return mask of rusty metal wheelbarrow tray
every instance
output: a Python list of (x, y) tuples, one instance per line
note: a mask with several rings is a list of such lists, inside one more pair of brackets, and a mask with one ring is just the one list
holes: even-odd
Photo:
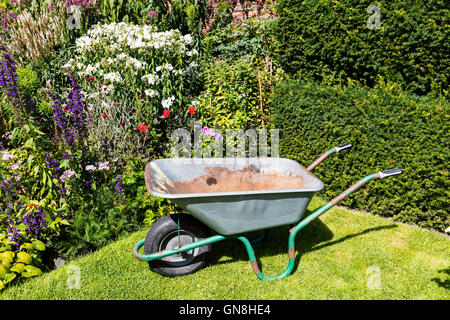
[[(176, 159), (161, 159), (150, 162), (146, 167), (145, 172), (147, 187), (153, 195), (169, 199), (184, 209), (219, 234), (228, 236), (285, 225), (297, 223), (301, 220), (306, 209), (314, 194), (323, 188), (323, 183), (299, 164), (293, 160), (278, 158), (200, 158), (190, 159), (178, 158)], [(235, 172), (248, 168), (263, 175), (267, 174), (285, 176), (296, 176), (302, 178), (303, 184), (302, 188), (227, 191), (217, 192), (208, 192), (208, 179), (221, 179), (216, 176), (205, 174), (206, 168), (225, 168), (231, 172)], [(175, 194), (169, 190), (172, 183), (193, 181), (203, 178), (204, 183), (201, 192), (179, 193), (184, 191), (179, 189)]]

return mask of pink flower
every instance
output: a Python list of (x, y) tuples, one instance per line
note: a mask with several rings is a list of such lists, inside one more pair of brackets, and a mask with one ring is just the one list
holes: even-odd
[(101, 116), (104, 118), (107, 118), (107, 115), (105, 113)]
[(158, 15), (158, 13), (156, 11), (152, 10), (148, 12), (148, 15), (153, 18), (157, 17)]

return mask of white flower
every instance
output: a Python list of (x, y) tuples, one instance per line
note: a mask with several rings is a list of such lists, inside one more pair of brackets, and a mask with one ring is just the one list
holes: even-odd
[(111, 168), (108, 166), (108, 162), (107, 161), (105, 162), (97, 162), (96, 165), (98, 166), (98, 170), (108, 170)]
[(156, 75), (150, 74), (148, 74), (141, 77), (142, 80), (146, 80), (147, 81), (149, 85), (153, 85), (158, 80), (158, 76)]
[(146, 96), (151, 97), (155, 96), (157, 93), (157, 92), (151, 89), (148, 89), (144, 91), (146, 95)]
[(96, 72), (96, 67), (89, 64), (85, 69), (85, 73), (88, 74), (92, 74), (95, 70)]
[(2, 155), (2, 160), (6, 161), (12, 159), (16, 158), (15, 156), (11, 154), (6, 151), (1, 151)]
[(94, 165), (87, 165), (85, 168), (86, 171), (93, 171), (97, 169)]
[(173, 96), (166, 99), (163, 99), (161, 103), (162, 105), (165, 109), (169, 109), (170, 107), (173, 103), (175, 99), (175, 97)]
[(72, 67), (72, 65), (74, 61), (71, 57), (67, 63), (62, 66), (62, 69), (71, 69)]
[(64, 171), (60, 178), (60, 180), (64, 182), (65, 180), (69, 178), (75, 174), (75, 171), (69, 169), (69, 170)]
[(119, 73), (117, 72), (110, 72), (112, 73), (108, 73), (103, 76), (105, 80), (111, 81), (114, 82), (123, 82), (123, 80)]
[(10, 170), (14, 171), (18, 169), (20, 165), (23, 161), (19, 161), (19, 162), (15, 164), (10, 166), (9, 169)]
[(191, 44), (192, 42), (192, 36), (189, 34), (188, 34), (184, 36), (183, 39), (186, 44)]

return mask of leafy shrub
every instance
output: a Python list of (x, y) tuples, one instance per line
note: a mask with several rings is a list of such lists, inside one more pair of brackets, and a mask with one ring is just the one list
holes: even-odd
[(272, 125), (280, 130), (280, 153), (282, 157), (294, 159), (306, 166), (331, 147), (348, 142), (353, 144), (353, 149), (335, 155), (314, 169), (314, 173), (324, 182), (325, 186), (322, 196), (328, 199), (337, 195), (363, 176), (383, 170), (400, 167), (405, 173), (397, 177), (374, 182), (343, 201), (343, 205), (364, 210), (401, 221), (442, 231), (449, 226), (449, 182), (447, 165), (450, 153), (449, 115), (450, 105), (447, 100), (428, 97), (420, 97), (403, 92), (398, 85), (382, 83), (371, 89), (349, 83), (348, 87), (324, 85), (312, 82), (292, 80), (276, 87), (273, 98), (272, 109), (274, 116)]
[(34, 94), (38, 88), (40, 83), (39, 79), (37, 74), (30, 65), (20, 68), (19, 67), (17, 71), (18, 79), (18, 85), (20, 86), (23, 93), (30, 96)]
[(11, 240), (7, 238), (5, 233), (0, 233), (0, 291), (9, 283), (19, 277), (25, 278), (29, 278), (41, 275), (43, 271), (40, 269), (47, 270), (43, 264), (42, 256), (41, 252), (45, 250), (46, 246), (43, 242), (38, 240), (31, 242), (24, 243), (20, 248), (20, 251), (12, 251)]
[[(207, 0), (151, 0), (148, 8), (155, 9), (158, 17), (158, 24), (159, 28), (164, 30), (177, 29), (183, 34), (190, 34), (193, 39), (194, 48), (200, 51), (201, 47), (201, 40), (203, 27), (205, 26), (205, 21), (207, 14)], [(149, 10), (149, 15), (151, 20), (155, 17)]]
[(273, 48), (271, 32), (275, 19), (248, 19), (241, 22), (231, 23), (221, 28), (214, 28), (209, 31), (203, 40), (206, 57), (210, 58), (229, 59), (246, 56), (269, 57)]
[(212, 32), (221, 30), (221, 29), (225, 28), (225, 29), (232, 23), (233, 19), (233, 11), (235, 6), (233, 2), (229, 1), (218, 1), (217, 6), (217, 11), (215, 14), (213, 23), (211, 25), (210, 31)]
[(260, 126), (264, 122), (265, 112), (265, 108), (268, 97), (268, 76), (258, 60), (246, 57), (236, 60), (218, 60), (211, 65), (205, 73), (205, 78), (204, 83), (205, 89), (197, 99), (198, 101), (199, 118), (204, 125), (218, 129), (255, 128)]
[(319, 79), (324, 75), (342, 74), (344, 78), (349, 77), (372, 86), (376, 83), (379, 74), (389, 80), (401, 83), (403, 87), (420, 94), (427, 93), (435, 87), (448, 91), (450, 68), (450, 42), (446, 40), (450, 37), (448, 4), (442, 0), (435, 0), (424, 2), (410, 0), (404, 1), (376, 1), (381, 13), (380, 28), (369, 29), (367, 23), (375, 13), (368, 13), (367, 8), (375, 3), (369, 0), (359, 1), (346, 0), (342, 1), (280, 0), (276, 6), (279, 17), (274, 33), (277, 43), (277, 58), (285, 71), (291, 74), (301, 72)]

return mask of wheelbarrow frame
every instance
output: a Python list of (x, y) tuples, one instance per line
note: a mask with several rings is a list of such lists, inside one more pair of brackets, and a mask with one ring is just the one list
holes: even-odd
[[(286, 269), (281, 274), (272, 277), (262, 274), (257, 263), (255, 254), (252, 246), (252, 242), (242, 235), (216, 235), (187, 244), (182, 245), (177, 248), (162, 251), (149, 254), (140, 254), (139, 249), (145, 244), (145, 238), (139, 241), (133, 248), (133, 256), (140, 261), (150, 261), (181, 253), (206, 245), (229, 239), (238, 239), (243, 243), (247, 251), (251, 265), (253, 271), (260, 280), (270, 280), (284, 278), (291, 274), (294, 267), (295, 255), (295, 239), (299, 231), (311, 222), (326, 212), (338, 203), (373, 179), (378, 179), (390, 176), (397, 175), (402, 173), (401, 169), (397, 168), (385, 171), (382, 171), (366, 176), (347, 189), (329, 202), (316, 210), (311, 214), (302, 220), (291, 229), (288, 241), (288, 256), (289, 260)], [(331, 154), (351, 147), (350, 142), (330, 149), (323, 154), (306, 169), (309, 173), (311, 171)]]

